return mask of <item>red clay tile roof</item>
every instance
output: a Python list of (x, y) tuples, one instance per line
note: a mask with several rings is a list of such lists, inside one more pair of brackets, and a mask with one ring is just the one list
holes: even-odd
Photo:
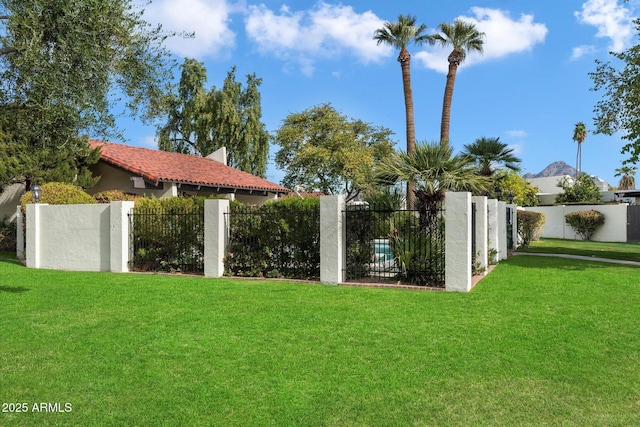
[(291, 190), (258, 177), (207, 158), (125, 145), (95, 140), (90, 140), (89, 145), (93, 148), (101, 147), (101, 160), (142, 177), (147, 181), (157, 184), (161, 181), (216, 187), (287, 193)]

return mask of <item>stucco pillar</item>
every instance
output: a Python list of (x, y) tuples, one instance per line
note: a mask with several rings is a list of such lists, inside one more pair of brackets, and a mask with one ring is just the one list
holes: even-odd
[(27, 210), (26, 229), (26, 264), (28, 268), (40, 268), (41, 242), (41, 210), (43, 206), (47, 206), (47, 204), (30, 204), (26, 206)]
[(229, 212), (230, 200), (220, 199), (213, 200), (205, 200), (204, 209), (204, 274), (208, 277), (222, 277), (224, 273), (224, 259), (229, 237), (228, 220), (225, 215)]
[(129, 251), (130, 247), (130, 227), (129, 214), (134, 206), (134, 201), (119, 201), (110, 203), (110, 231), (109, 235), (110, 245), (110, 271), (115, 272), (128, 272)]
[(346, 231), (344, 218), (345, 202), (344, 196), (324, 196), (320, 198), (320, 282), (327, 284), (338, 284), (344, 282), (344, 272), (346, 251), (345, 250), (346, 239), (345, 235)]
[(488, 251), (494, 251), (495, 255), (493, 262), (496, 263), (499, 261), (498, 254), (498, 243), (499, 239), (498, 228), (498, 201), (495, 199), (488, 199), (487, 202), (488, 228)]
[(506, 202), (499, 201), (498, 204), (498, 260), (500, 261), (508, 258), (508, 254), (507, 229), (507, 217)]
[(472, 275), (471, 233), (472, 229), (471, 220), (471, 193), (465, 192), (447, 192), (445, 199), (445, 280), (445, 290), (450, 291), (467, 292), (471, 289)]
[(23, 219), (22, 210), (19, 204), (16, 209), (16, 227), (17, 232), (16, 239), (16, 253), (17, 259), (23, 261), (25, 258), (25, 240), (23, 224)]
[(506, 206), (510, 209), (511, 214), (512, 232), (512, 239), (514, 247), (513, 248), (514, 252), (518, 248), (519, 244), (518, 239), (518, 218), (517, 214), (518, 208), (516, 204), (510, 204)]
[(476, 262), (480, 269), (485, 269), (483, 274), (487, 274), (488, 264), (488, 225), (487, 202), (487, 196), (472, 196), (472, 202), (476, 204), (475, 221), (475, 230), (476, 252), (475, 256), (476, 258)]

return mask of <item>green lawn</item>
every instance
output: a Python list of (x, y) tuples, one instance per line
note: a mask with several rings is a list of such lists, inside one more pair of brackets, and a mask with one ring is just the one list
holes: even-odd
[(134, 274), (78, 273), (27, 269), (6, 257), (0, 259), (0, 395), (2, 402), (46, 402), (72, 405), (72, 413), (0, 413), (0, 425), (107, 425), (118, 426), (185, 425), (398, 426), (419, 425), (640, 426), (640, 268), (556, 258), (515, 256), (499, 265), (468, 294), (379, 288), (346, 287), (276, 281), (240, 280)]
[(517, 249), (521, 252), (567, 254), (623, 260), (640, 262), (640, 243), (630, 243), (600, 242), (576, 240), (556, 239), (548, 239), (546, 238), (539, 241), (531, 242), (530, 247), (526, 249)]

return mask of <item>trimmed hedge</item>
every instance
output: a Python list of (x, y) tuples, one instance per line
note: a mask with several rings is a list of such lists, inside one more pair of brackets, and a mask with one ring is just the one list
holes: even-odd
[(99, 203), (109, 203), (119, 201), (134, 201), (141, 197), (143, 197), (132, 193), (127, 193), (123, 191), (119, 190), (108, 190), (100, 192), (93, 195), (93, 198)]
[(231, 203), (229, 216), (230, 230), (230, 239), (227, 254), (225, 258), (225, 275), (256, 277), (276, 277), (302, 279), (318, 279), (320, 274), (320, 222), (319, 211), (320, 201), (316, 198), (304, 198), (289, 197), (266, 203), (261, 206), (248, 206), (237, 203)]
[(546, 220), (545, 213), (517, 210), (518, 221), (517, 222), (518, 234), (522, 242), (523, 247), (528, 247), (531, 241), (539, 240), (539, 235)]
[(565, 222), (584, 240), (590, 240), (597, 229), (605, 223), (605, 215), (598, 211), (594, 210), (590, 210), (588, 211), (582, 211), (565, 214)]
[(134, 252), (132, 262), (132, 268), (136, 270), (148, 271), (187, 272), (199, 273), (203, 271), (204, 249), (204, 197), (174, 197), (160, 199), (154, 198), (136, 198), (133, 213), (133, 242)]
[[(79, 187), (72, 184), (61, 183), (57, 182), (49, 182), (41, 185), (41, 192), (40, 203), (54, 205), (81, 204), (93, 204), (97, 203), (95, 199)], [(20, 199), (21, 206), (23, 212), (26, 212), (26, 205), (33, 203), (33, 195), (31, 191), (27, 191)]]

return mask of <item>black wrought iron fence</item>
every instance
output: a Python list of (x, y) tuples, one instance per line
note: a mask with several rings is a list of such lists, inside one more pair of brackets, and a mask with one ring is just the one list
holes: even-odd
[(441, 205), (427, 218), (421, 218), (417, 210), (393, 210), (371, 206), (359, 206), (348, 206), (345, 212), (346, 220), (346, 267), (345, 276), (348, 281), (401, 282), (410, 284), (439, 287), (443, 287), (445, 278), (445, 255), (444, 210)]
[(225, 263), (225, 274), (238, 276), (261, 277), (278, 277), (302, 279), (318, 279), (320, 275), (320, 221), (319, 202), (315, 200), (305, 201), (302, 200), (284, 203), (275, 203), (259, 207), (249, 206), (232, 206), (227, 216), (229, 225), (230, 237)]
[(204, 273), (204, 209), (200, 205), (189, 209), (167, 208), (157, 208), (149, 209), (133, 208), (129, 215), (131, 226), (131, 244), (130, 269), (136, 271), (157, 271), (182, 272), (200, 274)]
[(514, 248), (513, 229), (513, 221), (514, 215), (513, 210), (511, 207), (507, 207), (506, 210), (507, 238), (507, 246), (508, 250), (513, 250)]

